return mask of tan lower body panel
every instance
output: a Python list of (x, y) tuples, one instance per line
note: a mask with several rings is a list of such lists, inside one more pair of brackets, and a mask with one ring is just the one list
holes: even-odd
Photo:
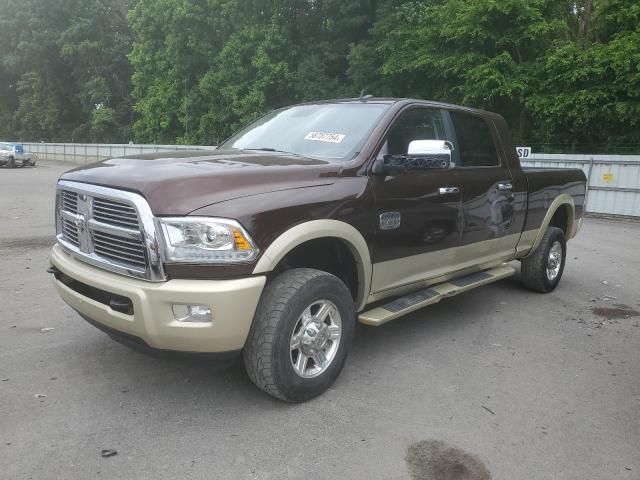
[[(81, 314), (106, 327), (141, 338), (151, 347), (163, 350), (212, 353), (234, 351), (242, 348), (248, 334), (258, 302), (266, 281), (265, 275), (232, 280), (182, 280), (176, 279), (160, 283), (154, 283), (122, 276), (93, 267), (71, 257), (58, 246), (54, 246), (50, 258), (52, 265), (71, 278), (90, 286), (113, 294), (129, 298), (133, 305), (133, 315), (124, 314), (113, 310), (108, 306), (73, 290), (59, 280), (54, 280), (56, 288), (64, 301)], [(207, 305), (211, 310), (213, 323), (196, 323), (180, 322), (174, 318), (172, 308), (174, 304)]]
[(515, 273), (515, 269), (508, 265), (504, 264), (491, 269), (447, 281), (413, 293), (359, 314), (359, 321), (364, 324), (375, 326), (379, 326), (383, 324), (426, 306), (437, 303), (444, 298), (454, 296), (477, 287), (485, 285), (511, 276)]
[[(371, 289), (371, 295), (376, 295), (381, 292), (395, 289), (404, 285), (420, 282), (427, 279), (439, 277), (481, 265), (490, 264), (498, 264), (513, 259), (517, 254), (519, 243), (527, 243), (529, 249), (533, 242), (534, 232), (525, 232), (524, 235), (519, 234), (512, 234), (497, 238), (460, 246), (377, 263), (373, 264), (373, 277)], [(373, 299), (369, 299), (368, 304)]]

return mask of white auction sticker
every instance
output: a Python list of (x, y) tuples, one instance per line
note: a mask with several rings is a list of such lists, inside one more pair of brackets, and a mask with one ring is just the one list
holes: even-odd
[(337, 133), (315, 132), (310, 132), (303, 138), (306, 140), (319, 141), (324, 142), (335, 143), (337, 144), (342, 142), (346, 135)]

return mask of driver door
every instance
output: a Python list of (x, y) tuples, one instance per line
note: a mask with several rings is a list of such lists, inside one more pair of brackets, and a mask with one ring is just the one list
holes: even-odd
[[(376, 198), (376, 228), (372, 288), (373, 294), (391, 290), (423, 280), (448, 273), (455, 262), (450, 257), (459, 244), (461, 228), (461, 200), (459, 180), (457, 170), (451, 169), (416, 169), (401, 173), (374, 175), (372, 179)], [(378, 155), (377, 162), (385, 155), (407, 155), (410, 142), (418, 140), (448, 140), (441, 110), (432, 108), (414, 107), (400, 114), (391, 126)]]

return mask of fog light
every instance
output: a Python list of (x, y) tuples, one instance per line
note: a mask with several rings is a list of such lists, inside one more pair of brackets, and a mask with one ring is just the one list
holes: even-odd
[(172, 307), (174, 317), (177, 321), (184, 322), (190, 322), (211, 323), (212, 321), (211, 309), (207, 306), (203, 305), (192, 305), (174, 304)]

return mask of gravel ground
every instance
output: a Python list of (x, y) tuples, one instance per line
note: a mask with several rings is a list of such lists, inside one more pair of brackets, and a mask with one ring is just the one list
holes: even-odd
[[(53, 243), (53, 199), (56, 178), (69, 166), (43, 162), (39, 167), (0, 171), (0, 301), (4, 308), (0, 320), (0, 462), (2, 479), (182, 479), (270, 479), (301, 478), (478, 480), (483, 479), (640, 479), (640, 223), (588, 219), (576, 240), (569, 243), (569, 257), (563, 280), (556, 291), (545, 296), (522, 290), (516, 277), (458, 296), (379, 328), (358, 327), (354, 349), (340, 378), (328, 393), (303, 405), (288, 405), (264, 395), (250, 383), (239, 365), (223, 371), (210, 365), (154, 359), (128, 350), (84, 322), (58, 298), (45, 271), (49, 246)], [(102, 458), (103, 449), (117, 450), (117, 456)]]

